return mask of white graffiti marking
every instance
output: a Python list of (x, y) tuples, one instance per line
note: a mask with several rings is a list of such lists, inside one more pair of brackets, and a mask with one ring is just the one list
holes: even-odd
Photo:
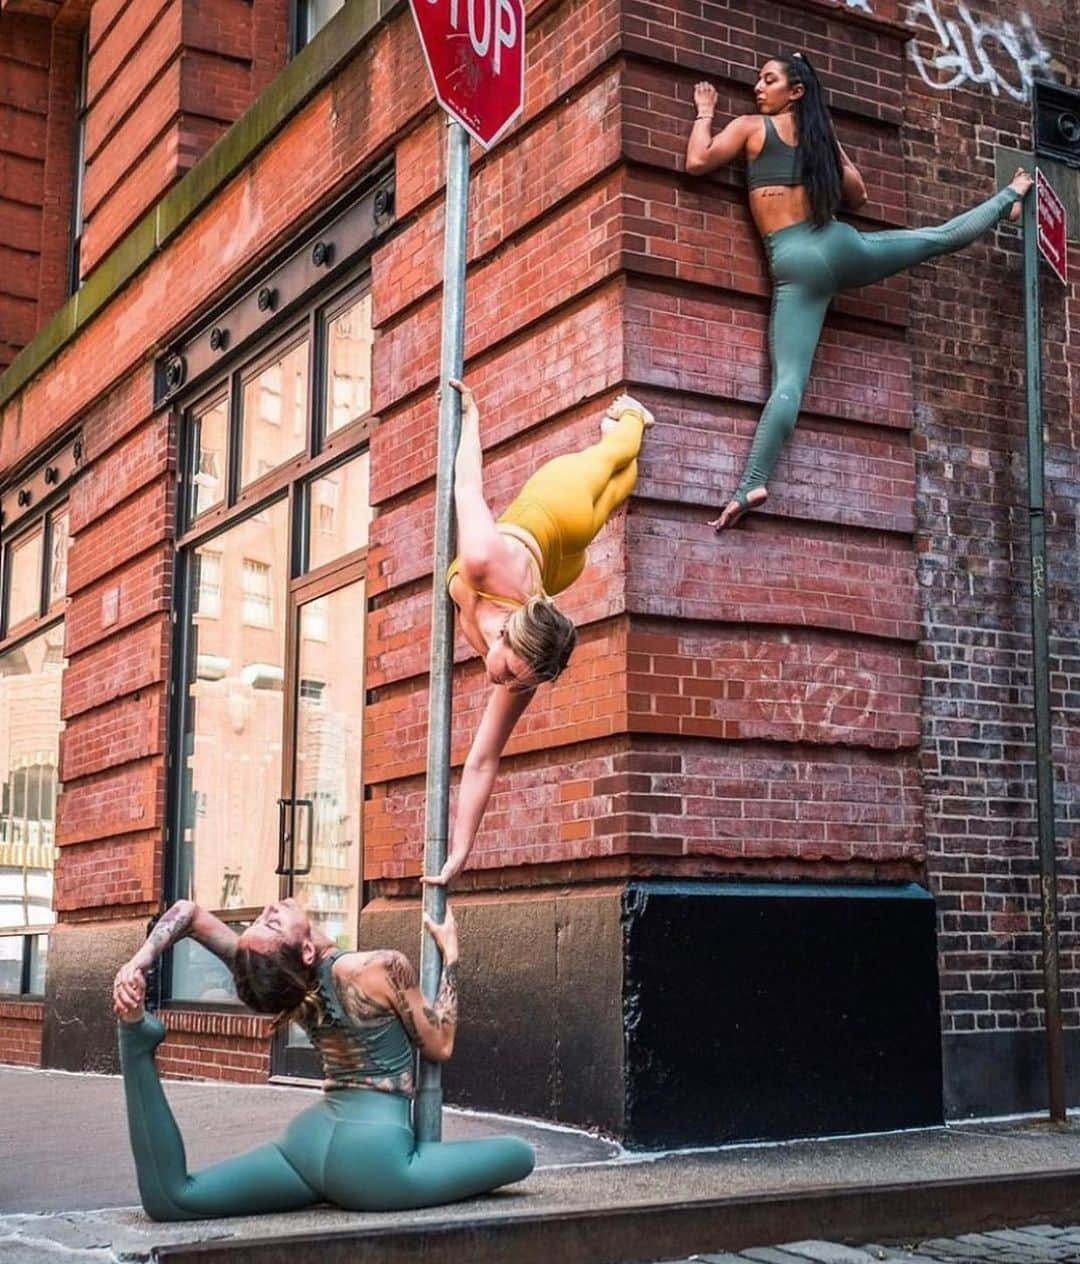
[(873, 10), (868, 0), (845, 0), (846, 7), (873, 14)]
[[(937, 46), (925, 57), (917, 38), (909, 43), (910, 54), (925, 84), (937, 90), (946, 91), (965, 83), (987, 85), (994, 97), (1003, 91), (1018, 101), (1028, 101), (1035, 78), (1054, 80), (1050, 53), (1043, 45), (1029, 15), (1021, 12), (1018, 20), (1019, 29), (1010, 21), (982, 22), (975, 17), (961, 0), (956, 6), (960, 21), (943, 20), (937, 11), (934, 0), (915, 0), (909, 11), (909, 23), (914, 26), (923, 15), (932, 27)], [(1004, 73), (992, 62), (990, 53), (996, 41), (999, 60), (1012, 62), (1010, 69)]]

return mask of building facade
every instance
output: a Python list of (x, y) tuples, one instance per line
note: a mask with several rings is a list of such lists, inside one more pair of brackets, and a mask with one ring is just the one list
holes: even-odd
[[(463, 929), (463, 1029), (445, 1084), (450, 1101), (597, 1125), (642, 1145), (894, 1127), (1039, 1106), (1043, 1088), (1025, 493), (1021, 238), (1009, 225), (957, 255), (839, 299), (829, 314), (799, 426), (771, 482), (768, 510), (721, 537), (706, 524), (735, 482), (767, 388), (768, 276), (736, 169), (694, 179), (682, 169), (696, 80), (715, 81), (722, 113), (750, 113), (756, 68), (778, 49), (804, 49), (820, 69), (843, 145), (863, 172), (871, 200), (852, 221), (865, 230), (937, 222), (992, 193), (1030, 149), (1032, 82), (1080, 87), (1080, 50), (1065, 0), (1036, 0), (1022, 12), (936, 0), (540, 0), (529, 5), (525, 114), (491, 153), (472, 153), (465, 369), (481, 403), (488, 499), (501, 507), (539, 460), (591, 441), (610, 395), (628, 388), (654, 409), (635, 496), (592, 547), (590, 567), (563, 602), (581, 632), (569, 671), (538, 693), (513, 737), (455, 906)], [(0, 6), (0, 545), (3, 555), (0, 637), (0, 1061), (74, 1069), (116, 1068), (109, 982), (165, 905), (187, 895), (239, 926), (279, 892), (298, 893), (339, 944), (418, 949), (445, 138), (407, 5), (306, 0), (8, 0)], [(1064, 1000), (1072, 1067), (1077, 1063), (1077, 597), (1078, 290), (1046, 278), (1044, 294), (1052, 657)], [(158, 1057), (169, 1074), (252, 1080), (311, 1073), (310, 1050), (239, 1007), (220, 964), (185, 943), (153, 981), (170, 1033)], [(453, 760), (459, 769), (486, 696), (480, 662), (458, 639)], [(1080, 224), (1080, 151), (1043, 165)]]

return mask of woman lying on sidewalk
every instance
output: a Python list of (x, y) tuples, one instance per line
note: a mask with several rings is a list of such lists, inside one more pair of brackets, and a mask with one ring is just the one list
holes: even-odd
[[(433, 1006), (423, 998), (410, 960), (395, 951), (351, 952), (338, 949), (311, 922), (295, 899), (271, 903), (241, 936), (189, 900), (175, 903), (156, 924), (142, 949), (117, 973), (113, 992), (131, 1142), (143, 1208), (156, 1221), (291, 1211), (324, 1201), (355, 1211), (408, 1209), (456, 1201), (523, 1179), (532, 1171), (536, 1157), (527, 1142), (512, 1136), (448, 1143), (416, 1142), (410, 1116), (416, 1048), (429, 1060), (445, 1061), (452, 1055), (457, 1021), (457, 935), (451, 911), (441, 925), (425, 919), (444, 959), (441, 986)], [(277, 1140), (194, 1173), (188, 1173), (183, 1142), (158, 1077), (153, 1052), (166, 1033), (161, 1021), (144, 1012), (145, 973), (166, 948), (188, 935), (230, 965), (240, 999), (257, 1012), (277, 1015), (276, 1028), (294, 1020), (302, 1026), (323, 1059), (324, 1097), (295, 1117)]]

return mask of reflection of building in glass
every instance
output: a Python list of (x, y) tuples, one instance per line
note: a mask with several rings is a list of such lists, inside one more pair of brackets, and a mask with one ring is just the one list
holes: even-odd
[(370, 409), (371, 388), (370, 374), (372, 334), (370, 293), (366, 293), (351, 306), (332, 320), (329, 327), (328, 375), (329, 379), (327, 429), (331, 433)]
[[(30, 928), (50, 925), (55, 919), (52, 907), (58, 756), (63, 629), (58, 625), (0, 657), (0, 928)], [(19, 992), (23, 940), (18, 937), (3, 942), (12, 950), (0, 960), (0, 992)]]

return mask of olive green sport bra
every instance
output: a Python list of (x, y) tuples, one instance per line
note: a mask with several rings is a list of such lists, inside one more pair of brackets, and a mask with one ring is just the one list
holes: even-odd
[(747, 184), (750, 189), (773, 186), (797, 186), (803, 183), (801, 150), (799, 145), (789, 145), (780, 138), (770, 116), (764, 115), (765, 141), (760, 154), (747, 164)]

